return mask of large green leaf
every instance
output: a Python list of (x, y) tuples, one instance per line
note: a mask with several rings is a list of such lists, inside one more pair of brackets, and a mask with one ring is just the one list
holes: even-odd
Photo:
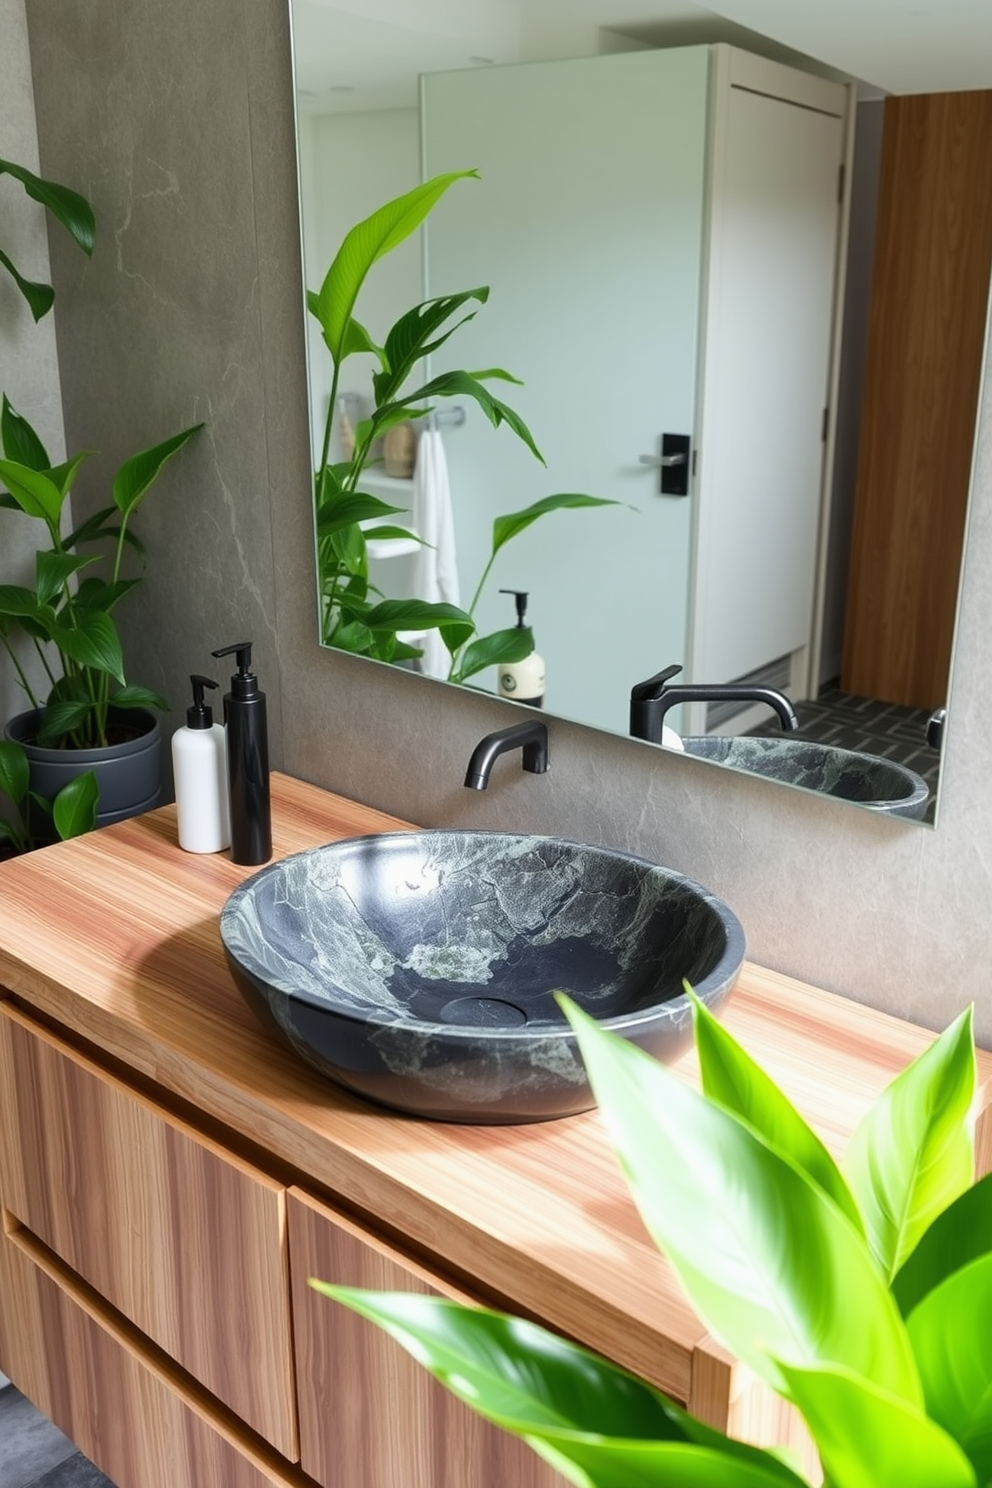
[[(505, 423), (523, 442), (541, 463), (546, 463), (528, 427), (512, 407), (493, 396), (485, 386), (480, 376), (461, 370), (455, 370), (438, 375), (403, 399), (398, 400), (388, 408), (406, 407), (408, 417), (415, 416), (416, 410), (412, 405), (430, 404), (435, 398), (467, 397), (475, 401), (495, 429)], [(378, 429), (380, 413), (376, 419)], [(506, 380), (517, 382), (507, 376)]]
[(133, 708), (154, 709), (168, 712), (168, 703), (161, 694), (151, 689), (136, 684), (123, 687), (114, 692), (109, 700), (112, 707), (129, 709)]
[(99, 797), (99, 788), (96, 774), (91, 770), (87, 770), (70, 781), (60, 790), (53, 803), (53, 817), (55, 828), (61, 840), (68, 840), (95, 829)]
[(85, 609), (76, 613), (74, 626), (59, 621), (52, 629), (52, 638), (60, 651), (78, 665), (109, 674), (123, 685), (124, 681), (122, 652), (118, 632), (112, 619), (105, 612)]
[(82, 581), (79, 585), (73, 601), (74, 607), (80, 610), (99, 610), (109, 613), (119, 604), (124, 597), (140, 584), (141, 580), (136, 578), (109, 582), (93, 576)]
[(351, 524), (395, 514), (406, 509), (388, 503), (371, 494), (363, 492), (337, 494), (322, 503), (317, 512), (317, 531), (319, 537), (325, 537)]
[[(756, 1448), (729, 1439), (690, 1416), (651, 1387), (603, 1359), (534, 1324), (499, 1313), (413, 1293), (375, 1293), (311, 1282), (316, 1288), (381, 1326), (452, 1392), (492, 1422), (528, 1440), (536, 1448), (545, 1443), (558, 1460), (578, 1465), (594, 1483), (625, 1488), (654, 1488), (658, 1485), (737, 1485), (801, 1488), (801, 1481), (781, 1461)], [(664, 1449), (676, 1445), (682, 1450), (673, 1455)]]
[(479, 176), (475, 170), (448, 173), (437, 176), (385, 204), (348, 232), (327, 272), (316, 300), (310, 305), (321, 325), (325, 341), (335, 361), (341, 362), (345, 349), (344, 341), (360, 289), (372, 265), (408, 237), (418, 227), (441, 197), (457, 180)]
[(84, 727), (95, 712), (95, 703), (81, 698), (64, 697), (50, 700), (45, 707), (43, 720), (39, 729), (37, 742), (44, 747), (56, 747), (62, 744), (65, 737)]
[(678, 1275), (688, 1297), (707, 1325), (740, 1357), (783, 1394), (789, 1391), (778, 1361), (807, 1366), (842, 1364), (916, 1407), (922, 1406), (922, 1391), (905, 1328), (860, 1235), (839, 1208), (815, 1184), (740, 1121), (686, 1085), (668, 1069), (629, 1042), (608, 1033), (563, 997), (561, 1002), (577, 1035), (595, 1095), (642, 1218)]
[(38, 176), (24, 167), (4, 159), (0, 159), (0, 174), (8, 174), (21, 182), (28, 196), (43, 205), (70, 234), (81, 249), (89, 256), (94, 248), (96, 226), (94, 213), (88, 201), (73, 189)]
[(48, 475), (15, 461), (0, 459), (0, 478), (4, 483), (9, 493), (28, 516), (44, 520), (52, 531), (58, 530), (64, 496)]
[(205, 426), (198, 422), (174, 436), (129, 458), (120, 468), (115, 476), (112, 488), (112, 498), (115, 506), (125, 518), (131, 513), (158, 476), (166, 462), (183, 448), (190, 439)]
[(47, 471), (51, 463), (49, 456), (38, 435), (28, 421), (13, 408), (5, 393), (0, 411), (0, 447), (5, 457), (11, 459), (36, 471)]
[(324, 642), (328, 645), (352, 654), (367, 656), (374, 646), (374, 638), (372, 632), (358, 620), (349, 620), (325, 629)]
[(320, 553), (323, 560), (330, 563), (332, 571), (336, 567), (343, 568), (346, 573), (365, 582), (367, 578), (367, 550), (364, 533), (357, 523), (349, 523), (334, 530), (325, 537), (321, 537)]
[(775, 1150), (793, 1162), (833, 1200), (863, 1235), (863, 1221), (852, 1196), (833, 1158), (784, 1093), (697, 998), (693, 998), (695, 1038), (704, 1094), (744, 1121)]
[(906, 1324), (918, 1364), (929, 1414), (953, 1435), (972, 1462), (982, 1485), (992, 1481), (992, 1254), (986, 1254), (955, 1271), (931, 1291), (910, 1314)]
[(558, 510), (618, 505), (616, 501), (582, 494), (562, 493), (545, 497), (523, 510), (495, 518), (493, 527), (492, 551), (494, 555), (509, 541), (545, 514)]
[(473, 623), (467, 613), (456, 606), (445, 603), (432, 603), (415, 599), (391, 599), (383, 601), (367, 613), (365, 622), (371, 630), (404, 631), (443, 627), (447, 630), (463, 631), (465, 640), (473, 632)]
[(401, 317), (388, 333), (383, 350), (385, 370), (373, 376), (373, 388), (377, 404), (387, 403), (399, 390), (415, 365), (443, 345), (459, 326), (472, 319), (474, 313), (465, 316), (441, 335), (435, 335), (450, 317), (471, 299), (485, 304), (489, 294), (488, 286), (451, 295), (436, 297), (416, 306)]
[(67, 579), (73, 574), (97, 560), (97, 554), (86, 557), (64, 552), (55, 552), (39, 551), (36, 555), (36, 586), (39, 605), (48, 605), (60, 595)]
[(0, 585), (0, 614), (17, 618), (37, 616), (39, 611), (37, 593), (23, 586), (11, 585)]
[(17, 806), (27, 795), (29, 783), (29, 763), (23, 747), (18, 743), (8, 740), (0, 740), (0, 795), (6, 795)]
[(457, 669), (452, 677), (453, 681), (462, 682), (490, 666), (518, 662), (531, 655), (534, 649), (534, 639), (530, 627), (524, 626), (505, 629), (473, 640), (459, 657)]
[(843, 1169), (864, 1217), (869, 1244), (888, 1283), (936, 1216), (972, 1183), (973, 1171), (973, 1146), (967, 1120), (974, 1090), (974, 1057), (971, 1008), (967, 1008), (923, 1053), (889, 1085), (855, 1130), (844, 1159)]
[[(759, 1462), (745, 1463), (728, 1451), (675, 1442), (646, 1442), (617, 1440), (549, 1429), (540, 1436), (525, 1436), (527, 1443), (566, 1479), (581, 1488), (782, 1488), (783, 1480), (775, 1471), (775, 1459), (768, 1453)], [(797, 1488), (808, 1488), (804, 1480), (794, 1476), (788, 1481)]]
[(923, 1413), (868, 1380), (838, 1366), (807, 1370), (781, 1364), (791, 1396), (802, 1413), (817, 1446), (830, 1488), (979, 1488), (970, 1463), (953, 1438)]
[(973, 1260), (992, 1252), (992, 1174), (987, 1174), (962, 1194), (934, 1220), (892, 1281), (891, 1288), (904, 1317), (941, 1282)]

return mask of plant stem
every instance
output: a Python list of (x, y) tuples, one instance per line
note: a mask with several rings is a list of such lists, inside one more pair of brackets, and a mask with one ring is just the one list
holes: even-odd
[[(23, 668), (7, 635), (2, 635), (0, 638), (15, 670), (19, 684), (26, 695), (32, 707), (37, 709), (40, 705)], [(40, 644), (35, 640), (36, 647)]]
[[(497, 554), (493, 551), (487, 562), (477, 585), (470, 605), (467, 612), (470, 618), (474, 620), (474, 612), (490, 573)], [(460, 656), (471, 639), (471, 635), (463, 646), (452, 655), (452, 659), (447, 680), (452, 681), (459, 681), (458, 672), (458, 662)]]

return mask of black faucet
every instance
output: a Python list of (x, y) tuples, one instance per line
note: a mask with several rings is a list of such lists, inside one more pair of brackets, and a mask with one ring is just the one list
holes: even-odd
[(487, 735), (477, 744), (470, 759), (464, 783), (467, 788), (481, 791), (487, 788), (492, 767), (498, 755), (522, 747), (522, 769), (532, 773), (545, 773), (549, 767), (548, 729), (546, 723), (535, 720), (517, 724)]
[(791, 702), (784, 694), (774, 689), (758, 685), (738, 684), (696, 684), (666, 685), (683, 669), (676, 663), (632, 688), (630, 702), (630, 733), (632, 737), (661, 744), (664, 715), (671, 708), (684, 702), (699, 701), (750, 701), (764, 703), (776, 712), (785, 732), (799, 729), (799, 719)]

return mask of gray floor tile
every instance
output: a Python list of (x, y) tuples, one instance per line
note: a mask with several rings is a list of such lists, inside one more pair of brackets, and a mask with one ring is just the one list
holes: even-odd
[(113, 1484), (81, 1453), (76, 1453), (45, 1474), (30, 1488), (114, 1488)]
[(43, 1416), (11, 1385), (0, 1391), (0, 1488), (26, 1488), (76, 1452), (74, 1445)]

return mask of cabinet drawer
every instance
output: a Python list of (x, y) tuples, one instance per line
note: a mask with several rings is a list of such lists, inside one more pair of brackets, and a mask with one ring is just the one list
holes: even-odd
[(121, 1488), (303, 1488), (303, 1475), (230, 1421), (206, 1392), (180, 1386), (159, 1363), (142, 1352), (139, 1336), (115, 1323), (70, 1274), (62, 1275), (26, 1231), (0, 1232), (0, 1312), (5, 1322), (0, 1344), (0, 1364), (13, 1382)]
[(171, 1357), (291, 1460), (298, 1456), (293, 1382), (284, 1188), (139, 1095), (9, 1007), (0, 1007), (0, 1194), (4, 1207)]
[(443, 1388), (394, 1341), (375, 1326), (311, 1289), (308, 1277), (350, 1286), (439, 1293), (465, 1300), (459, 1294), (299, 1189), (289, 1192), (290, 1251), (296, 1345), (302, 1468), (326, 1488), (512, 1488), (565, 1488), (565, 1482), (524, 1443), (484, 1421)]

